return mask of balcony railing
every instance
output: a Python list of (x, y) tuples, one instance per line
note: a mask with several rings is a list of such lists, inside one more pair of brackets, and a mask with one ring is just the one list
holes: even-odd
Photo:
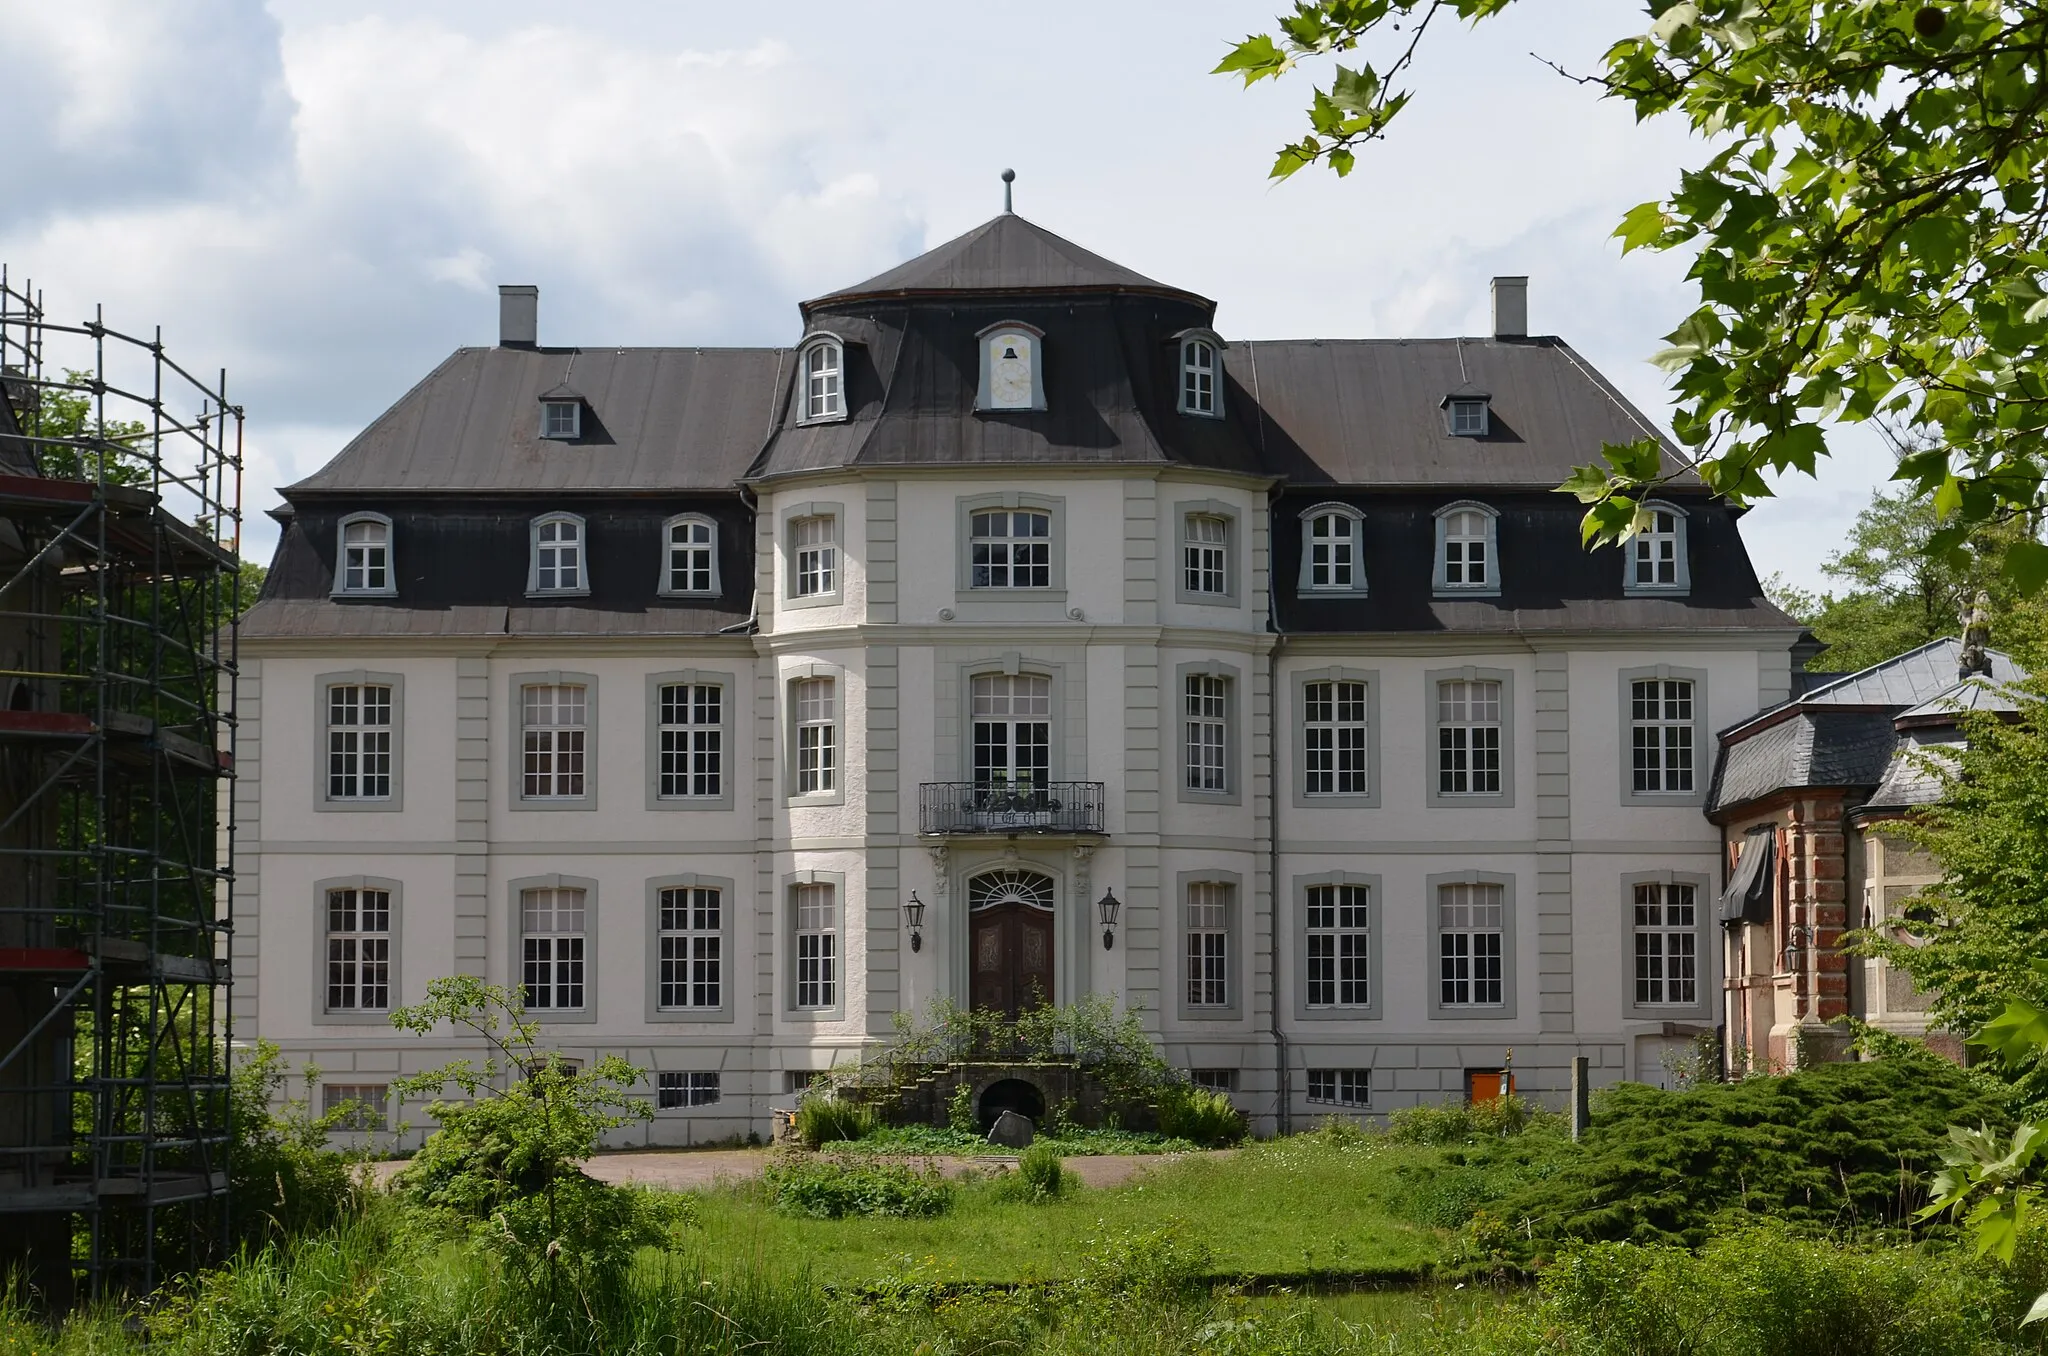
[(919, 798), (920, 833), (931, 834), (980, 833), (1103, 834), (1104, 783), (1098, 782), (1050, 782), (1033, 785), (992, 785), (969, 782), (921, 783)]

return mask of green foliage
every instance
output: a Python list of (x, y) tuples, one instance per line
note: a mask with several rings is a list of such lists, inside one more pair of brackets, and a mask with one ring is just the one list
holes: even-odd
[(1175, 1083), (1162, 1088), (1158, 1096), (1159, 1127), (1162, 1135), (1186, 1140), (1206, 1148), (1223, 1147), (1241, 1142), (1249, 1133), (1247, 1122), (1227, 1095), (1187, 1084)]
[[(1049, 1128), (1033, 1142), (1048, 1144), (1063, 1157), (1185, 1153), (1201, 1147), (1192, 1141), (1154, 1133), (1112, 1129), (1091, 1129), (1069, 1126), (1062, 1132), (1049, 1114)], [(923, 1125), (885, 1126), (860, 1140), (837, 1145), (844, 1152), (890, 1154), (971, 1156), (989, 1151), (985, 1137), (976, 1128), (964, 1131)]]
[(1388, 1135), (1397, 1142), (1442, 1145), (1463, 1144), (1490, 1138), (1508, 1138), (1532, 1129), (1561, 1130), (1564, 1118), (1514, 1094), (1475, 1103), (1456, 1101), (1419, 1105), (1395, 1110), (1389, 1117)]
[(1081, 1265), (1081, 1284), (1099, 1293), (1159, 1301), (1187, 1295), (1202, 1288), (1213, 1266), (1213, 1252), (1183, 1219), (1169, 1218), (1152, 1228), (1118, 1230), (1089, 1240)]
[(957, 1085), (949, 1098), (947, 1115), (948, 1127), (953, 1131), (965, 1134), (974, 1134), (978, 1127), (978, 1118), (975, 1111), (972, 1087), (964, 1081)]
[(796, 1123), (798, 1137), (806, 1147), (815, 1149), (832, 1142), (860, 1140), (874, 1133), (879, 1126), (879, 1119), (874, 1109), (866, 1104), (843, 1100), (829, 1095), (816, 1095), (804, 1098), (798, 1105)]
[(108, 419), (102, 424), (93, 389), (93, 373), (66, 368), (62, 383), (38, 388), (27, 432), (44, 441), (36, 444), (37, 463), (45, 475), (56, 478), (93, 481), (103, 478), (110, 484), (147, 486), (151, 478), (147, 455), (153, 441), (146, 425), (134, 420)]
[(1763, 1215), (1806, 1228), (1841, 1230), (1908, 1229), (1925, 1203), (1950, 1123), (1961, 1121), (2005, 1125), (2001, 1099), (1979, 1077), (1925, 1053), (1911, 1058), (1824, 1066), (1782, 1077), (1760, 1077), (1677, 1092), (1624, 1083), (1600, 1094), (1590, 1130), (1556, 1172), (1488, 1207), (1507, 1226), (1506, 1257), (1540, 1256), (1565, 1239), (1703, 1246), (1714, 1232)]
[[(2048, 72), (2037, 56), (2048, 36), (2048, 7), (2035, 0), (1954, 0), (1938, 5), (1840, 0), (1649, 0), (1647, 32), (1621, 32), (1585, 82), (1644, 118), (1677, 118), (1696, 134), (1668, 198), (1629, 210), (1615, 232), (1625, 250), (1676, 251), (1688, 259), (1699, 302), (1652, 359), (1670, 375), (1679, 403), (1673, 430), (1707, 486), (1739, 503), (1769, 495), (1768, 473), (1814, 473), (1835, 426), (1874, 422), (1926, 434), (1933, 445), (1903, 458), (1898, 477), (1929, 497), (1951, 544), (1971, 525), (2039, 513), (2048, 454), (2048, 192)], [(1399, 85), (1439, 16), (1481, 22), (1513, 0), (1297, 0), (1275, 29), (1235, 45), (1216, 70), (1253, 83), (1326, 59), (1334, 70), (1311, 94), (1307, 136), (1281, 149), (1271, 172), (1280, 179), (1319, 161), (1347, 175), (1361, 146), (1382, 137), (1411, 95)], [(1638, 528), (1644, 494), (1675, 473), (1650, 440), (1608, 448), (1561, 487), (1584, 502), (1587, 539), (1616, 541)], [(2007, 577), (2024, 593), (2048, 580), (2048, 550), (2028, 531), (2003, 556)], [(1382, 64), (1336, 64), (1376, 50)]]
[(1113, 1000), (1106, 995), (1091, 995), (1067, 1006), (1044, 1005), (1022, 1012), (1013, 1022), (995, 1011), (963, 1009), (946, 997), (929, 1003), (921, 1016), (898, 1011), (890, 1039), (878, 1050), (868, 1052), (857, 1067), (831, 1076), (836, 1084), (862, 1086), (908, 1085), (933, 1066), (965, 1062), (1076, 1063), (1090, 1070), (1115, 1097), (1141, 1097), (1175, 1080), (1176, 1074), (1159, 1056), (1135, 1009), (1118, 1012)]
[(235, 1139), (229, 1158), (232, 1231), (237, 1242), (256, 1248), (329, 1228), (361, 1206), (356, 1175), (360, 1163), (327, 1147), (331, 1132), (347, 1123), (360, 1108), (348, 1102), (320, 1116), (312, 1113), (311, 1102), (320, 1072), (311, 1066), (304, 1070), (305, 1098), (288, 1099), (283, 1096), (288, 1079), (281, 1052), (273, 1042), (261, 1038), (230, 1070), (230, 1103)]
[(1046, 1141), (1037, 1141), (1024, 1149), (1020, 1156), (1015, 1176), (1028, 1198), (1038, 1200), (1049, 1200), (1061, 1195), (1072, 1179), (1063, 1169), (1061, 1157), (1056, 1148)]
[(944, 1213), (953, 1204), (955, 1188), (934, 1168), (922, 1172), (906, 1166), (845, 1157), (817, 1158), (792, 1155), (770, 1165), (763, 1174), (763, 1188), (774, 1209), (785, 1214), (820, 1219), (840, 1219), (852, 1216), (877, 1216), (891, 1218), (926, 1218)]

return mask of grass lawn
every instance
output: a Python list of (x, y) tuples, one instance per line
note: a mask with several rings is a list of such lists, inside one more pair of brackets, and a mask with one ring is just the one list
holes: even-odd
[(771, 1209), (758, 1185), (729, 1187), (700, 1196), (698, 1239), (716, 1254), (757, 1258), (780, 1269), (806, 1268), (818, 1282), (856, 1284), (910, 1275), (925, 1283), (1046, 1281), (1075, 1275), (1093, 1240), (1120, 1233), (1150, 1231), (1177, 1220), (1187, 1236), (1209, 1248), (1215, 1275), (1308, 1275), (1318, 1273), (1412, 1276), (1439, 1258), (1444, 1234), (1415, 1220), (1412, 1173), (1440, 1162), (1440, 1150), (1378, 1142), (1340, 1146), (1300, 1139), (1252, 1145), (1231, 1158), (1171, 1160), (1124, 1187), (1073, 1191), (1047, 1204), (992, 1200), (974, 1189), (963, 1190), (947, 1213), (929, 1219), (859, 1218), (828, 1220), (789, 1217)]

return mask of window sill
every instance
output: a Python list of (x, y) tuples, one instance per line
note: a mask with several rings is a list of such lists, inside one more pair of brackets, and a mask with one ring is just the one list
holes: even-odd
[(597, 1022), (597, 1012), (593, 1009), (586, 1008), (577, 1010), (553, 1009), (525, 1010), (524, 1019), (544, 1026), (555, 1024), (589, 1024)]
[(1183, 590), (1177, 593), (1176, 601), (1185, 605), (1213, 607), (1222, 609), (1239, 610), (1242, 606), (1241, 600), (1235, 595), (1191, 592)]
[(1238, 1007), (1197, 1007), (1184, 1005), (1177, 1014), (1180, 1021), (1187, 1022), (1226, 1022), (1243, 1020), (1243, 1013)]
[(783, 606), (787, 609), (801, 609), (840, 606), (844, 598), (840, 591), (835, 590), (830, 592), (805, 595), (789, 594), (783, 600)]
[(1296, 596), (1301, 599), (1359, 599), (1369, 596), (1369, 590), (1364, 587), (1343, 588), (1323, 587), (1298, 587)]
[(1382, 805), (1378, 792), (1316, 792), (1298, 791), (1294, 799), (1295, 808), (1307, 810), (1328, 809), (1378, 809)]
[(595, 797), (529, 798), (521, 796), (512, 798), (510, 809), (516, 811), (590, 811), (596, 808)]
[(347, 799), (321, 799), (315, 802), (315, 813), (393, 813), (402, 812), (402, 802), (397, 796), (388, 798), (355, 800)]
[(1498, 586), (1476, 587), (1460, 587), (1438, 584), (1433, 587), (1432, 597), (1437, 599), (1478, 598), (1487, 599), (1501, 597), (1501, 590)]
[(1624, 583), (1624, 596), (1673, 596), (1680, 597), (1689, 595), (1689, 585), (1649, 585)]
[(810, 1009), (788, 1009), (782, 1014), (784, 1021), (806, 1024), (813, 1024), (844, 1020), (845, 1012), (843, 1007)]
[(1366, 1006), (1344, 1007), (1332, 1006), (1310, 1007), (1304, 1006), (1297, 1009), (1296, 1015), (1299, 1020), (1318, 1022), (1345, 1021), (1381, 1021), (1381, 1009), (1375, 1004)]
[(380, 590), (358, 589), (332, 589), (329, 595), (330, 600), (363, 599), (391, 599), (399, 596), (396, 586)]
[(729, 793), (716, 796), (688, 797), (674, 797), (650, 796), (647, 803), (649, 811), (664, 812), (671, 811), (682, 812), (705, 811), (712, 812), (731, 811), (734, 807), (734, 799)]
[(315, 1025), (332, 1025), (341, 1026), (372, 1025), (390, 1028), (390, 1009), (378, 1010), (324, 1011), (316, 1013), (312, 1020)]
[(556, 598), (578, 598), (590, 596), (591, 590), (586, 587), (575, 589), (562, 589), (544, 590), (528, 589), (525, 594), (526, 599), (539, 601)]
[(1176, 788), (1176, 798), (1179, 802), (1193, 804), (1203, 804), (1235, 806), (1241, 804), (1241, 795), (1236, 790), (1220, 791), (1201, 790), (1182, 786)]
[(709, 590), (675, 590), (658, 588), (656, 596), (663, 598), (714, 600), (722, 597), (722, 590), (716, 588)]
[(1429, 1011), (1432, 1020), (1512, 1020), (1516, 1015), (1511, 1005), (1495, 1005), (1450, 1006), (1434, 1004)]
[(828, 792), (801, 793), (786, 795), (784, 799), (785, 808), (824, 807), (842, 806), (845, 802), (845, 795), (842, 789)]
[(733, 1009), (729, 1006), (719, 1008), (687, 1009), (651, 1009), (647, 1014), (647, 1019), (650, 1023), (671, 1024), (731, 1024), (735, 1019)]

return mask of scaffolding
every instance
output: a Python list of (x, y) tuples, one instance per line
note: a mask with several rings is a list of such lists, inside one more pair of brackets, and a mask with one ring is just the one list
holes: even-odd
[(51, 321), (34, 286), (14, 284), (0, 266), (0, 963), (0, 1267), (16, 1268), (52, 1307), (68, 1306), (81, 1283), (92, 1295), (151, 1289), (165, 1274), (219, 1257), (229, 1241), (228, 1151), (232, 1135), (228, 940), (233, 918), (233, 763), (243, 411), (227, 402), (225, 372), (209, 383), (172, 360), (161, 341), (112, 330), (101, 315), (75, 325)]

